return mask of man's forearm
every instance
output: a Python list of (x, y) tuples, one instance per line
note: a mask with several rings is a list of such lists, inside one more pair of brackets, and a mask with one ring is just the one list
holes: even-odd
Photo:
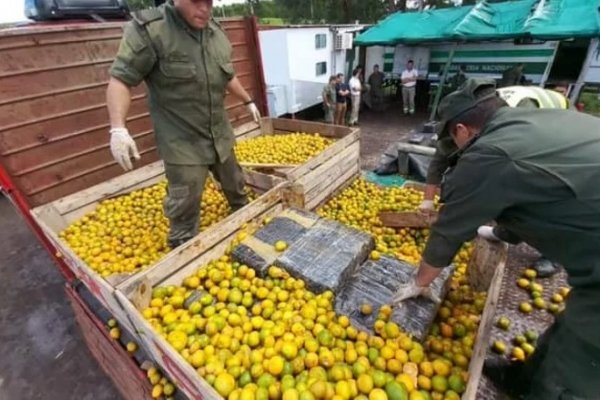
[(129, 87), (122, 82), (115, 78), (110, 78), (106, 94), (108, 110), (111, 128), (122, 128), (126, 126), (126, 118), (130, 108), (131, 100), (131, 91)]
[(422, 287), (429, 286), (439, 275), (442, 271), (442, 268), (437, 268), (430, 265), (426, 262), (423, 259), (417, 272), (416, 283), (417, 285)]
[(251, 97), (246, 91), (243, 87), (236, 75), (228, 83), (226, 89), (231, 93), (243, 102), (247, 103), (253, 100)]
[(424, 200), (434, 201), (435, 195), (437, 191), (438, 186), (433, 184), (428, 184), (425, 186), (424, 193)]

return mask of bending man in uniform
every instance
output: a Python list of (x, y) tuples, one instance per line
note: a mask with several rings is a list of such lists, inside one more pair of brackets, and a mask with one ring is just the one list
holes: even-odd
[[(565, 96), (557, 92), (536, 87), (513, 86), (495, 90), (495, 81), (490, 79), (485, 81), (478, 93), (484, 96), (496, 90), (497, 94), (511, 107), (526, 108), (547, 108), (568, 109), (568, 101)], [(452, 154), (458, 150), (451, 137), (440, 135), (433, 158), (430, 164), (426, 180), (427, 185), (425, 190), (424, 199), (419, 208), (425, 212), (433, 212), (435, 194), (440, 183), (444, 172), (448, 168)], [(521, 242), (520, 238), (508, 230), (500, 226), (492, 227), (482, 225), (477, 232), (486, 239), (494, 241), (504, 241), (514, 245)], [(534, 265), (539, 277), (548, 277), (557, 272), (558, 268), (549, 260), (542, 256)]]
[(198, 234), (200, 203), (206, 178), (210, 170), (219, 183), (232, 209), (239, 209), (247, 203), (244, 187), (244, 177), (233, 151), (235, 139), (224, 106), (225, 90), (229, 91), (244, 102), (256, 122), (260, 117), (258, 109), (235, 75), (231, 59), (232, 48), (222, 27), (212, 19), (212, 0), (171, 0), (157, 9), (144, 10), (133, 14), (134, 20), (128, 23), (115, 60), (110, 70), (110, 79), (107, 91), (107, 99), (111, 128), (110, 148), (115, 160), (126, 170), (132, 169), (131, 157), (140, 159), (136, 145), (125, 126), (131, 100), (131, 89), (143, 81), (147, 84), (150, 110), (159, 154), (164, 162), (168, 186), (168, 194), (164, 203), (165, 214), (170, 221), (169, 246), (175, 248)]
[[(443, 134), (449, 135), (459, 149), (454, 166), (445, 175), (442, 190), (442, 205), (437, 222), (433, 224), (420, 266), (410, 281), (399, 288), (394, 300), (397, 304), (407, 298), (429, 294), (428, 286), (452, 260), (463, 243), (474, 238), (480, 225), (493, 219), (548, 256), (564, 265), (572, 289), (566, 302), (565, 310), (539, 340), (535, 353), (526, 362), (500, 366), (487, 366), (486, 373), (511, 396), (532, 400), (597, 399), (600, 393), (600, 312), (600, 195), (594, 183), (600, 181), (600, 118), (565, 110), (547, 109), (534, 112), (510, 107), (493, 92), (483, 96), (477, 91), (485, 90), (488, 83), (472, 79), (467, 81), (462, 89), (447, 96), (440, 104), (439, 112), (443, 125)], [(572, 135), (564, 135), (565, 126), (571, 130)]]

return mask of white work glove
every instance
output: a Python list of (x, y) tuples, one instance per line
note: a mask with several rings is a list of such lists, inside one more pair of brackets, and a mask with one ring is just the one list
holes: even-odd
[(248, 110), (256, 123), (258, 123), (261, 117), (260, 113), (257, 107), (254, 102), (251, 102), (247, 104), (247, 106)]
[(425, 297), (437, 304), (441, 303), (441, 299), (436, 295), (433, 292), (429, 286), (418, 286), (416, 282), (416, 270), (409, 281), (403, 284), (399, 287), (394, 295), (392, 302), (394, 306), (400, 306), (404, 300), (421, 296)]
[(478, 235), (483, 238), (489, 241), (496, 242), (498, 242), (502, 240), (494, 234), (494, 228), (491, 226), (480, 226), (477, 231)]
[(434, 201), (432, 200), (423, 200), (419, 206), (418, 205), (418, 210), (424, 212), (430, 212), (434, 211)]
[(131, 161), (131, 157), (139, 161), (140, 156), (135, 142), (126, 128), (113, 128), (110, 130), (111, 136), (110, 143), (110, 147), (113, 157), (122, 168), (127, 171), (132, 170), (133, 166)]

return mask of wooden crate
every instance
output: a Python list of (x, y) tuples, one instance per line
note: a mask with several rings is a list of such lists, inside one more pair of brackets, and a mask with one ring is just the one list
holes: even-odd
[[(135, 332), (133, 325), (116, 299), (114, 293), (116, 285), (130, 279), (138, 273), (127, 275), (118, 274), (104, 279), (72, 251), (66, 242), (59, 238), (59, 233), (71, 223), (96, 208), (99, 202), (115, 196), (126, 194), (132, 191), (153, 185), (165, 179), (163, 164), (159, 161), (69, 196), (31, 210), (32, 216), (42, 229), (46, 236), (59, 252), (62, 258), (73, 272), (114, 316), (122, 324), (131, 331)], [(243, 208), (210, 227), (185, 244), (167, 254), (163, 259), (168, 259), (172, 256), (186, 255), (205, 250), (224, 239), (228, 234), (235, 230), (247, 215), (260, 213), (274, 195), (278, 195), (285, 183), (279, 178), (251, 171), (245, 171), (246, 185), (260, 194), (258, 198)]]
[(116, 293), (116, 297), (129, 317), (146, 349), (174, 383), (191, 399), (220, 399), (218, 393), (205, 381), (200, 377), (192, 366), (186, 362), (183, 358), (165, 339), (158, 335), (142, 315), (140, 311), (148, 305), (151, 292), (154, 287), (174, 284), (179, 286), (185, 278), (210, 261), (218, 258), (223, 255), (234, 239), (243, 224), (258, 224), (265, 218), (275, 216), (285, 208), (283, 191), (276, 191), (262, 197), (263, 205), (258, 213), (247, 209), (243, 210), (237, 224), (233, 229), (228, 229), (224, 239), (208, 249), (195, 249), (191, 248), (162, 260), (151, 269), (145, 270), (118, 286)]
[(65, 284), (65, 291), (71, 305), (82, 335), (90, 351), (103, 370), (110, 378), (124, 399), (129, 400), (150, 399), (152, 387), (142, 370), (137, 366), (133, 359), (121, 345), (110, 337), (103, 325), (71, 285)]
[[(175, 383), (191, 398), (220, 398), (213, 388), (198, 375), (193, 367), (160, 336), (156, 333), (140, 312), (147, 306), (152, 288), (164, 285), (180, 285), (183, 279), (208, 262), (221, 256), (235, 236), (235, 231), (221, 242), (203, 253), (198, 252), (185, 258), (177, 257), (170, 260), (164, 260), (151, 270), (145, 271), (119, 286), (116, 295), (139, 333), (146, 347), (157, 362)], [(463, 400), (475, 400), (475, 395), (482, 368), (492, 326), (506, 259), (506, 246), (479, 239), (475, 246), (479, 255), (471, 258), (477, 262), (468, 268), (495, 270), (491, 282), (488, 278), (489, 288), (485, 308), (478, 331), (473, 355), (469, 367), (470, 379), (467, 384), (467, 390), (463, 396)], [(329, 195), (317, 205), (322, 204), (352, 183), (360, 174), (356, 173), (328, 191)], [(277, 199), (259, 218), (280, 212), (286, 206), (285, 199)], [(481, 286), (482, 279), (478, 278)]]
[(263, 118), (259, 124), (249, 123), (239, 127), (236, 131), (237, 140), (241, 141), (264, 135), (286, 134), (298, 132), (315, 134), (335, 140), (333, 144), (320, 153), (303, 164), (293, 168), (281, 170), (274, 170), (272, 174), (277, 174), (293, 184), (293, 189), (289, 194), (293, 196), (290, 201), (297, 205), (311, 209), (323, 199), (329, 192), (329, 188), (337, 183), (346, 181), (350, 176), (359, 171), (360, 165), (359, 145), (360, 129), (314, 122), (298, 120), (271, 118)]

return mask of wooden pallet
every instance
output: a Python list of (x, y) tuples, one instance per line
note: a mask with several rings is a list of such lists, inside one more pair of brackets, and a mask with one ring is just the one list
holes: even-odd
[[(103, 200), (128, 193), (132, 191), (153, 185), (165, 179), (163, 164), (159, 161), (69, 196), (31, 210), (31, 214), (49, 240), (56, 248), (76, 277), (82, 281), (99, 301), (114, 315), (116, 319), (128, 329), (134, 333), (133, 326), (115, 297), (114, 292), (117, 285), (128, 280), (140, 272), (126, 275), (122, 274), (112, 276), (104, 279), (71, 250), (67, 243), (59, 238), (59, 233), (71, 223), (93, 210)], [(185, 244), (170, 252), (163, 258), (198, 251), (208, 248), (224, 239), (240, 222), (245, 214), (241, 211), (247, 209), (259, 212), (267, 199), (280, 192), (286, 183), (280, 178), (252, 171), (245, 171), (246, 185), (259, 194), (258, 198), (245, 207), (210, 227)]]
[(130, 400), (151, 399), (152, 386), (141, 369), (136, 364), (133, 359), (121, 345), (109, 336), (101, 321), (95, 315), (73, 288), (67, 283), (64, 290), (73, 310), (75, 318), (88, 348), (102, 369), (110, 378), (124, 399)]
[(272, 118), (263, 118), (259, 124), (249, 123), (237, 128), (237, 140), (241, 141), (264, 135), (289, 134), (299, 132), (315, 134), (335, 140), (335, 142), (320, 153), (303, 164), (289, 168), (272, 168), (268, 170), (271, 174), (279, 176), (294, 184), (290, 200), (296, 204), (310, 209), (320, 202), (329, 192), (329, 186), (339, 181), (346, 181), (353, 173), (358, 173), (360, 164), (359, 149), (360, 129), (307, 121)]

